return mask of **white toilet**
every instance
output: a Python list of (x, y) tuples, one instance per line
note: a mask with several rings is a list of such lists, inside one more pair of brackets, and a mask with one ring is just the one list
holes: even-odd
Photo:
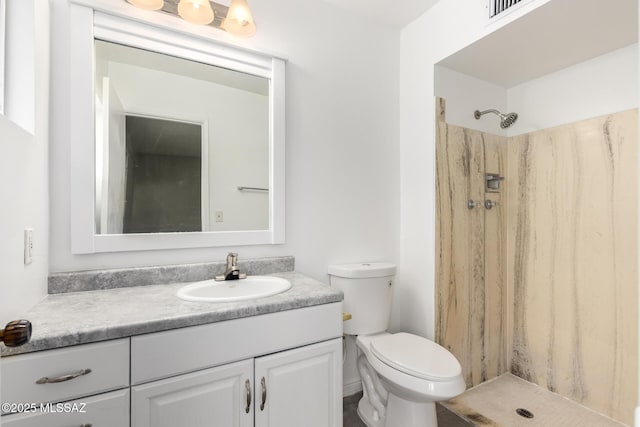
[(393, 292), (393, 282), (396, 271), (395, 265), (388, 263), (362, 263), (329, 266), (331, 286), (344, 292), (344, 311), (352, 315), (352, 319), (344, 322), (344, 334), (357, 335), (357, 345), (362, 354), (358, 358), (358, 369), (362, 380), (363, 396), (358, 405), (359, 416), (368, 427), (437, 427), (435, 402), (450, 399), (466, 390), (459, 362), (449, 351), (428, 339), (407, 333), (387, 333)]

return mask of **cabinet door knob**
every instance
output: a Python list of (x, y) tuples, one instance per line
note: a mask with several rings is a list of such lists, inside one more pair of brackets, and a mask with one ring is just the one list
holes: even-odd
[(245, 412), (248, 413), (250, 412), (250, 408), (252, 399), (251, 392), (251, 388), (250, 381), (247, 379), (245, 383), (246, 393), (246, 405)]
[(263, 412), (267, 397), (266, 381), (264, 377), (262, 377), (261, 382), (262, 397), (261, 401), (260, 410)]
[(30, 340), (32, 333), (32, 324), (27, 320), (17, 320), (8, 323), (3, 330), (0, 330), (0, 342), (4, 342), (5, 346), (10, 347), (17, 347), (25, 344)]

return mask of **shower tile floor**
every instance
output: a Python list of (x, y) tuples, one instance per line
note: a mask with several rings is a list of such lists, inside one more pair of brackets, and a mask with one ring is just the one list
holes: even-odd
[[(572, 401), (510, 374), (506, 374), (468, 390), (461, 395), (444, 403), (443, 405), (466, 420), (479, 427), (624, 427), (625, 425), (593, 411)], [(524, 408), (533, 413), (534, 418), (530, 419), (524, 418), (514, 412), (519, 408)]]
[[(360, 393), (350, 396), (344, 398), (343, 403), (343, 427), (367, 427), (360, 419), (357, 413), (357, 406), (362, 395), (361, 391)], [(437, 405), (437, 409), (438, 427), (473, 427), (473, 424), (467, 422), (440, 405)]]
[[(468, 390), (458, 397), (437, 406), (438, 427), (626, 427), (625, 425), (593, 411), (572, 401), (510, 374), (506, 374)], [(366, 427), (357, 414), (357, 404), (363, 393), (359, 393), (343, 399), (343, 427)], [(514, 413), (517, 408), (525, 408), (535, 416), (531, 419), (524, 418)]]

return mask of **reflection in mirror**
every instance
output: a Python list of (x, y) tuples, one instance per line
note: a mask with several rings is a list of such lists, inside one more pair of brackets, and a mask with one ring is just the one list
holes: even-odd
[[(177, 232), (265, 230), (269, 229), (269, 79), (118, 44), (95, 40), (95, 125), (96, 133), (95, 222), (96, 234), (160, 233)], [(266, 191), (246, 191), (241, 188), (265, 189)]]
[[(115, 222), (123, 218), (122, 233), (178, 232), (202, 231), (202, 218), (201, 207), (208, 203), (201, 203), (201, 184), (203, 164), (202, 159), (202, 125), (143, 117), (125, 116), (126, 154), (125, 169), (129, 171), (124, 188), (124, 199), (120, 209), (106, 210), (106, 214), (118, 212)], [(124, 207), (124, 215), (118, 211)]]

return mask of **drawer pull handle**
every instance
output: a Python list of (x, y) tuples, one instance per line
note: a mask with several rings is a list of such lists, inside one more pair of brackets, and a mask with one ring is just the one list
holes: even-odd
[(265, 410), (264, 409), (267, 397), (266, 381), (264, 377), (263, 376), (261, 380), (262, 398), (260, 408), (261, 411)]
[(68, 381), (76, 378), (82, 376), (87, 375), (93, 371), (90, 369), (84, 369), (74, 373), (53, 378), (43, 377), (36, 381), (36, 384), (45, 384), (58, 383)]
[(91, 427), (94, 425), (90, 424), (81, 424), (80, 427)]
[(250, 412), (250, 408), (252, 399), (251, 392), (251, 388), (250, 381), (247, 379), (245, 383), (246, 393), (246, 405), (245, 412), (248, 413)]

